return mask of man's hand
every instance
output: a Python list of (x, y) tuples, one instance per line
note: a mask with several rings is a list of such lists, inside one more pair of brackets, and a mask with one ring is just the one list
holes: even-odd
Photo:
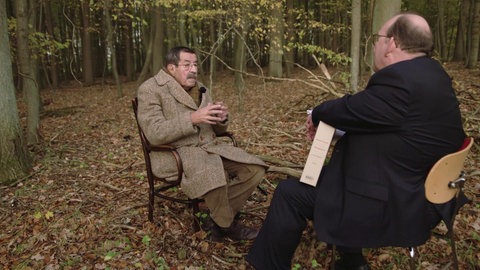
[(317, 129), (314, 125), (312, 121), (312, 116), (308, 114), (307, 119), (305, 124), (306, 128), (306, 136), (308, 140), (313, 141), (314, 138), (316, 133), (316, 129)]
[(191, 120), (193, 124), (199, 124), (201, 123), (212, 124), (212, 125), (225, 120), (226, 119), (228, 114), (227, 111), (227, 107), (223, 105), (224, 104), (220, 102), (215, 104), (210, 103), (205, 107), (201, 108), (195, 112), (191, 113)]
[(221, 107), (222, 113), (218, 114), (217, 116), (221, 118), (220, 122), (223, 122), (227, 120), (228, 116), (228, 108), (224, 103), (220, 101), (221, 102), (215, 102), (214, 105), (220, 105)]

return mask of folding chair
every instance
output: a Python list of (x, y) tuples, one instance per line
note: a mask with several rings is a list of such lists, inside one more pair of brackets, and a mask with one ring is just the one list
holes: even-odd
[[(442, 217), (448, 231), (445, 235), (435, 234), (435, 235), (448, 238), (451, 246), (454, 269), (459, 269), (456, 251), (454, 228), (453, 227), (456, 216), (461, 206), (468, 200), (463, 193), (463, 187), (466, 180), (463, 169), (466, 158), (474, 142), (473, 138), (466, 138), (461, 148), (456, 152), (446, 155), (436, 162), (427, 176), (425, 183), (425, 193), (427, 200), (435, 205), (439, 205), (448, 202), (453, 199), (453, 211), (451, 211), (450, 216)], [(411, 270), (415, 270), (415, 247), (409, 247), (410, 263)]]
[[(179, 187), (182, 179), (183, 171), (183, 166), (181, 158), (176, 149), (176, 148), (170, 145), (160, 145), (152, 146), (149, 142), (139, 124), (137, 115), (138, 103), (137, 97), (131, 101), (134, 112), (141, 141), (145, 162), (149, 187), (148, 219), (151, 223), (153, 221), (154, 201), (156, 196), (163, 199), (179, 203), (185, 204), (193, 208), (193, 213), (194, 221), (193, 226), (195, 231), (199, 231), (200, 227), (196, 215), (199, 211), (199, 203), (203, 200), (197, 199), (182, 198), (181, 195), (177, 193), (169, 196), (166, 192), (172, 188)], [(155, 176), (152, 171), (150, 152), (163, 152), (170, 153), (175, 160), (177, 167), (177, 175), (176, 179), (172, 180)], [(217, 136), (220, 137), (227, 137), (231, 140), (233, 145), (237, 147), (237, 143), (234, 137), (231, 133), (226, 133)], [(156, 182), (161, 182), (160, 186), (156, 186)]]

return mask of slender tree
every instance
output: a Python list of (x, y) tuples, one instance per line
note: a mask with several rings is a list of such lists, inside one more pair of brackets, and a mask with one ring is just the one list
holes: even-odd
[(113, 29), (112, 25), (110, 9), (111, 9), (111, 0), (105, 0), (105, 8), (104, 13), (105, 23), (107, 31), (107, 45), (110, 52), (111, 64), (111, 68), (117, 87), (117, 95), (119, 99), (123, 96), (122, 85), (119, 77), (117, 65), (117, 59), (115, 47), (113, 37)]
[(465, 65), (469, 68), (475, 68), (478, 61), (479, 54), (480, 38), (480, 0), (475, 0), (473, 6), (473, 12), (471, 24), (471, 37), (468, 56), (467, 65)]
[(352, 60), (351, 67), (351, 77), (350, 82), (351, 88), (355, 93), (358, 89), (358, 83), (360, 60), (360, 44), (361, 22), (361, 0), (352, 0), (352, 25), (351, 36), (352, 34), (351, 41), (351, 56)]
[[(401, 0), (378, 0), (374, 2), (373, 14), (372, 25), (372, 29), (373, 33), (377, 33), (382, 25), (389, 19), (394, 15), (400, 11), (401, 5)], [(373, 54), (372, 53), (369, 61), (372, 67), (373, 65)]]
[(150, 27), (154, 28), (151, 31), (153, 35), (153, 48), (156, 48), (152, 52), (152, 71), (154, 74), (157, 73), (164, 64), (164, 56), (166, 52), (164, 44), (165, 35), (164, 28), (164, 7), (160, 6), (155, 7), (153, 11), (153, 16), (152, 20), (155, 23)]
[(272, 2), (272, 10), (270, 28), (270, 34), (269, 67), (269, 75), (275, 77), (282, 77), (283, 69), (282, 65), (283, 51), (284, 20), (283, 17), (283, 1), (279, 1), (277, 2)]
[(294, 12), (295, 12), (294, 7), (294, 0), (286, 0), (286, 7), (287, 17), (286, 22), (287, 28), (286, 33), (285, 56), (285, 67), (286, 77), (290, 77), (293, 73), (294, 61), (295, 61), (294, 54), (294, 50), (293, 45), (295, 41), (295, 24), (294, 26), (295, 21)]
[(454, 52), (452, 60), (457, 61), (465, 61), (466, 49), (466, 44), (465, 39), (467, 31), (467, 23), (466, 23), (468, 16), (468, 12), (470, 4), (470, 0), (462, 0), (460, 5), (458, 18)]
[(29, 155), (24, 141), (18, 113), (13, 81), (12, 68), (10, 56), (10, 45), (9, 43), (6, 17), (6, 0), (0, 0), (0, 86), (0, 113), (2, 116), (2, 121), (0, 121), (0, 184), (6, 184), (16, 179), (21, 177), (26, 173), (30, 166)]
[(39, 133), (40, 115), (39, 117), (40, 109), (40, 99), (38, 82), (36, 79), (35, 62), (32, 58), (32, 52), (29, 45), (29, 36), (30, 32), (29, 27), (29, 6), (27, 0), (15, 0), (15, 6), (17, 21), (17, 56), (22, 82), (23, 92), (26, 98), (27, 104), (27, 127), (26, 131), (27, 143), (33, 145), (38, 143), (40, 139)]
[(92, 50), (92, 42), (90, 20), (90, 1), (86, 0), (82, 0), (81, 2), (82, 26), (83, 24), (82, 31), (82, 65), (83, 79), (86, 86), (90, 85), (94, 83), (93, 57)]

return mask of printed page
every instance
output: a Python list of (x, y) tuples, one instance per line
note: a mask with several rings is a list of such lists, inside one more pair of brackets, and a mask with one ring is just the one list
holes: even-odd
[(333, 136), (335, 132), (335, 128), (327, 124), (320, 122), (317, 129), (305, 166), (300, 179), (301, 182), (314, 186), (316, 186), (317, 182), (330, 146), (332, 141)]

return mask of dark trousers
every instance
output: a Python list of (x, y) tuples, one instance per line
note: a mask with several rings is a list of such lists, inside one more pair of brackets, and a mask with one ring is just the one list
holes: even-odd
[[(290, 270), (292, 258), (299, 243), (303, 232), (307, 225), (307, 220), (312, 220), (315, 202), (315, 188), (306, 184), (299, 182), (298, 179), (287, 179), (280, 182), (274, 193), (268, 213), (261, 229), (246, 258), (248, 262), (258, 270)], [(428, 212), (431, 223), (431, 228), (435, 227), (442, 218), (430, 203)], [(338, 246), (337, 249), (340, 253), (361, 254), (362, 249), (358, 248), (342, 247)], [(316, 219), (315, 222), (323, 222)]]
[(299, 243), (304, 229), (306, 228), (307, 220), (313, 218), (313, 208), (315, 200), (315, 188), (311, 186), (301, 183), (296, 179), (287, 179), (280, 182), (274, 193), (268, 213), (262, 227), (247, 256), (247, 261), (258, 270), (290, 270), (292, 258)]

